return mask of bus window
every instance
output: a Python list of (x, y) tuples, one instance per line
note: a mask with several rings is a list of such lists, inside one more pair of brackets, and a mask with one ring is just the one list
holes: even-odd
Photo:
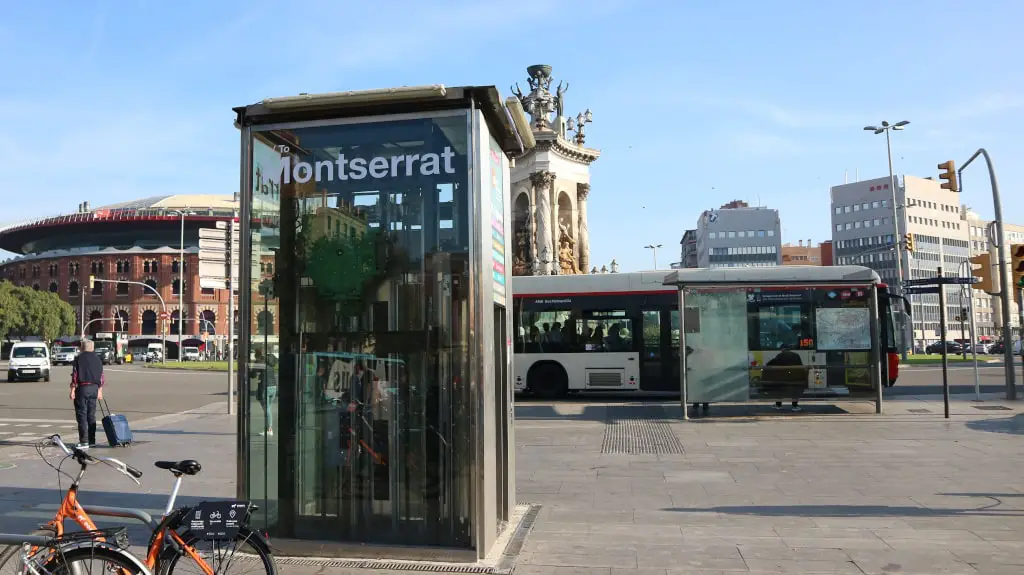
[(516, 318), (517, 343), (516, 352), (537, 353), (544, 353), (564, 352), (569, 345), (578, 338), (570, 318), (571, 314), (570, 310), (545, 310), (543, 311), (521, 311)]
[(583, 351), (592, 352), (614, 352), (631, 351), (633, 346), (632, 339), (632, 323), (631, 319), (624, 310), (614, 310), (610, 311), (585, 311), (581, 323), (580, 339), (583, 344)]

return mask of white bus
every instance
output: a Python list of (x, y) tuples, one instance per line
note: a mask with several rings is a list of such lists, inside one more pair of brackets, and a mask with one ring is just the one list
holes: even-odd
[[(854, 267), (788, 266), (784, 268), (743, 268), (648, 271), (631, 273), (552, 276), (520, 276), (512, 277), (515, 390), (553, 399), (575, 391), (619, 391), (680, 392), (680, 323), (677, 288), (662, 282), (673, 272), (720, 278), (760, 290), (762, 285), (782, 286), (791, 297), (788, 301), (761, 298), (748, 304), (753, 333), (736, 335), (749, 340), (751, 352), (764, 362), (784, 344), (802, 354), (816, 350), (813, 338), (801, 337), (791, 342), (780, 340), (766, 330), (786, 331), (780, 324), (793, 326), (792, 332), (814, 333), (815, 309), (826, 305), (810, 286), (841, 285), (841, 278)], [(886, 285), (876, 282), (879, 313), (874, 319), (882, 336), (880, 347), (887, 356), (883, 366), (883, 380), (892, 385), (897, 377), (897, 359), (890, 300)], [(699, 318), (687, 317), (688, 326), (699, 322)], [(857, 268), (867, 274), (874, 273), (866, 268)]]

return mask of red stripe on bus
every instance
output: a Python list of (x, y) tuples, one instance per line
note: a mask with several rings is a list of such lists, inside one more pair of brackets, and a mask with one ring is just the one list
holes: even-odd
[[(659, 291), (619, 291), (597, 292), (555, 292), (533, 293), (513, 293), (513, 298), (546, 297), (599, 296), (632, 295), (654, 295), (677, 294), (679, 290), (661, 290)], [(747, 286), (762, 291), (790, 291), (815, 288), (830, 289), (866, 289), (863, 285), (824, 285), (820, 286), (765, 286), (761, 287)], [(721, 286), (717, 287), (697, 288), (715, 291), (729, 290), (744, 286)]]
[(677, 294), (677, 290), (663, 291), (621, 291), (599, 292), (577, 292), (555, 293), (531, 293), (527, 294), (513, 293), (513, 298), (544, 297), (561, 297), (584, 296), (604, 296), (627, 295), (654, 295)]

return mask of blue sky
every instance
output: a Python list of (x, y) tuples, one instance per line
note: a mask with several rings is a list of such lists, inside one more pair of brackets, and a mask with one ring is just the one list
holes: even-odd
[[(703, 210), (737, 198), (781, 210), (784, 241), (830, 239), (828, 188), (859, 172), (862, 180), (887, 174), (884, 138), (861, 131), (864, 125), (907, 119), (913, 123), (893, 140), (896, 172), (923, 176), (936, 175), (936, 164), (951, 158), (960, 163), (982, 145), (994, 156), (1008, 220), (1024, 224), (1024, 74), (1019, 40), (1024, 4), (1010, 0), (974, 3), (946, 1), (745, 1), (717, 2), (590, 0), (312, 2), (124, 2), (64, 3), (59, 12), (34, 2), (6, 3), (0, 28), (0, 164), (0, 222), (73, 211), (82, 200), (96, 205), (166, 193), (232, 193), (238, 189), (238, 137), (230, 108), (273, 96), (430, 83), (497, 85), (505, 96), (514, 81), (525, 87), (525, 66), (538, 63), (553, 65), (555, 81), (568, 80), (567, 112), (594, 110), (587, 141), (604, 155), (593, 165), (589, 212), (593, 263), (618, 259), (624, 271), (651, 267), (647, 244), (660, 243), (659, 265), (679, 259), (679, 238)], [(963, 201), (990, 217), (991, 197), (982, 163), (969, 169)]]

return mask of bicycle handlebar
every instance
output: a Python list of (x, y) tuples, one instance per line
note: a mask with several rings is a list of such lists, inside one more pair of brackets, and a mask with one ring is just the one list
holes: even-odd
[(67, 455), (74, 458), (82, 464), (85, 465), (91, 462), (99, 462), (104, 463), (133, 480), (136, 484), (141, 485), (138, 479), (142, 477), (143, 473), (134, 467), (117, 459), (99, 456), (94, 456), (77, 447), (68, 447), (62, 440), (58, 434), (54, 434), (49, 438), (50, 443), (60, 448)]

